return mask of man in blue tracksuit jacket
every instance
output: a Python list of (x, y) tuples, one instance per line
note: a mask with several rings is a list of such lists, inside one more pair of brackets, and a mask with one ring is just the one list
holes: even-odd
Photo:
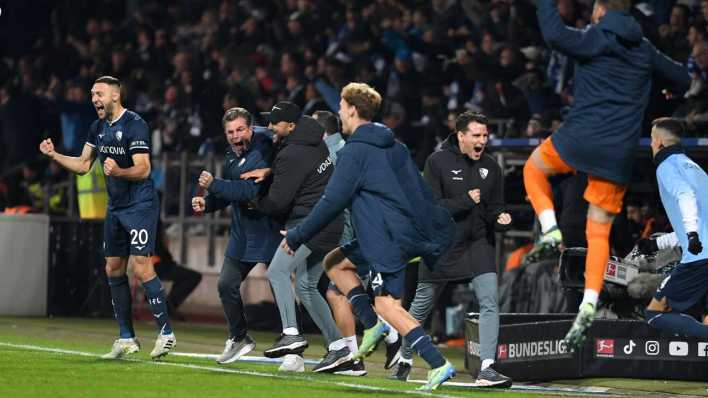
[(256, 347), (255, 343), (247, 333), (247, 327), (242, 300), (240, 294), (240, 285), (257, 263), (270, 263), (281, 239), (279, 232), (281, 225), (269, 217), (245, 206), (257, 196), (261, 187), (252, 180), (241, 180), (240, 175), (248, 171), (270, 167), (273, 145), (271, 137), (265, 132), (254, 132), (252, 115), (245, 108), (232, 108), (227, 110), (223, 118), (225, 136), (230, 148), (226, 155), (224, 170), (224, 178), (215, 178), (207, 171), (203, 171), (199, 178), (199, 186), (209, 191), (205, 198), (197, 196), (192, 199), (193, 209), (197, 212), (213, 212), (232, 205), (232, 217), (229, 240), (218, 282), (218, 290), (227, 322), (229, 334), (223, 353), (216, 359), (219, 364), (232, 363)]
[(529, 254), (533, 256), (562, 243), (562, 235), (557, 225), (549, 177), (558, 174), (581, 172), (588, 174), (588, 184), (583, 197), (589, 203), (586, 226), (588, 248), (585, 264), (585, 289), (579, 311), (565, 339), (571, 349), (579, 347), (585, 339), (585, 331), (593, 322), (598, 298), (603, 285), (603, 275), (609, 256), (609, 236), (613, 219), (620, 211), (631, 172), (644, 114), (651, 92), (652, 77), (655, 73), (686, 89), (690, 80), (687, 69), (660, 52), (644, 37), (640, 26), (628, 12), (631, 0), (595, 0), (592, 16), (592, 24), (581, 30), (566, 26), (559, 13), (555, 0), (538, 0), (538, 19), (544, 39), (551, 48), (562, 53), (575, 61), (575, 75), (573, 85), (573, 103), (561, 127), (550, 137), (535, 149), (524, 166), (524, 183), (528, 196), (541, 225), (542, 236)]
[(680, 145), (680, 138), (683, 133), (683, 124), (679, 121), (668, 118), (663, 118), (654, 122), (651, 137), (651, 146), (657, 168), (657, 178), (661, 199), (676, 236), (677, 243), (681, 246), (683, 252), (681, 262), (662, 283), (646, 310), (646, 320), (652, 327), (672, 333), (708, 339), (708, 316), (705, 312), (703, 325), (685, 312), (702, 303), (707, 310), (708, 288), (708, 250), (703, 248), (700, 238), (708, 236), (708, 177), (704, 171), (684, 153)]
[[(421, 256), (432, 266), (440, 255), (448, 249), (454, 238), (454, 222), (448, 211), (437, 204), (430, 189), (422, 178), (407, 149), (394, 139), (392, 131), (385, 126), (371, 122), (381, 104), (381, 95), (365, 83), (350, 83), (342, 89), (339, 115), (342, 122), (342, 132), (350, 136), (343, 149), (339, 150), (337, 165), (322, 197), (312, 211), (298, 226), (287, 231), (286, 242), (289, 250), (295, 250), (342, 212), (345, 208), (349, 207), (356, 239), (330, 252), (323, 264), (330, 278), (351, 303), (355, 313), (366, 328), (359, 351), (355, 357), (359, 359), (373, 352), (379, 339), (388, 332), (389, 326), (377, 318), (377, 312), (403, 336), (413, 342), (412, 347), (432, 366), (425, 389), (433, 389), (454, 375), (455, 370), (434, 346), (417, 321), (403, 309), (399, 301), (403, 293), (405, 267), (410, 258)], [(356, 273), (356, 266), (369, 266), (374, 276), (372, 284), (376, 293), (375, 312), (369, 298)]]

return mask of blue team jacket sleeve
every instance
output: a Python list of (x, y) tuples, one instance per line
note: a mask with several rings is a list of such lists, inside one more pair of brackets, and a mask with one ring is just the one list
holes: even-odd
[(559, 51), (571, 57), (579, 59), (588, 59), (602, 52), (604, 45), (604, 39), (600, 37), (597, 30), (591, 27), (582, 30), (566, 26), (561, 17), (558, 11), (555, 0), (539, 0), (537, 13), (542, 34), (545, 40), (550, 47)]
[(679, 63), (673, 60), (657, 49), (646, 39), (644, 39), (650, 47), (652, 58), (653, 69), (661, 76), (676, 84), (678, 89), (682, 92), (686, 91), (690, 85), (690, 76), (688, 70), (685, 65)]
[(130, 132), (130, 138), (128, 150), (130, 154), (143, 153), (150, 153), (149, 129), (147, 123), (141, 119), (135, 119), (129, 123), (127, 127)]
[[(209, 193), (214, 195), (217, 198), (233, 202), (249, 202), (255, 198), (259, 192), (260, 184), (256, 184), (252, 179), (245, 180), (239, 179), (239, 176), (233, 176), (234, 179), (227, 179), (215, 178), (209, 188)], [(243, 165), (239, 167), (239, 173), (244, 173), (256, 169), (269, 167), (264, 150), (256, 149), (247, 152)]]
[(343, 150), (338, 153), (338, 162), (322, 196), (308, 216), (296, 227), (288, 230), (286, 238), (288, 245), (292, 250), (296, 250), (303, 243), (310, 239), (338, 216), (350, 203), (357, 190), (361, 186), (362, 170), (361, 162), (356, 157), (356, 152)]
[(205, 197), (205, 213), (209, 213), (217, 211), (227, 207), (230, 203), (229, 201), (215, 197), (215, 195), (210, 194)]

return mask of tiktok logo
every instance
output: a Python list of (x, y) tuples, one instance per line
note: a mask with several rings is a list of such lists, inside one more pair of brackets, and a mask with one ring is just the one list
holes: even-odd
[(631, 355), (636, 344), (633, 340), (630, 339), (628, 344), (623, 347), (623, 350), (626, 355)]

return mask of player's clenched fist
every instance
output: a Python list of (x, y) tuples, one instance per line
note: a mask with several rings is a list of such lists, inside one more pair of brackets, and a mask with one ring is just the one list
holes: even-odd
[(54, 147), (53, 143), (51, 139), (45, 139), (40, 143), (39, 148), (42, 154), (43, 154), (51, 158), (55, 155)]
[(192, 207), (194, 211), (194, 212), (198, 213), (206, 211), (205, 210), (205, 199), (202, 197), (197, 196), (192, 198)]
[(103, 165), (104, 173), (107, 176), (111, 176), (111, 175), (115, 176), (119, 168), (116, 162), (111, 158), (106, 158)]
[(208, 171), (202, 171), (200, 175), (198, 180), (199, 184), (200, 187), (204, 189), (208, 189), (212, 182), (214, 178)]

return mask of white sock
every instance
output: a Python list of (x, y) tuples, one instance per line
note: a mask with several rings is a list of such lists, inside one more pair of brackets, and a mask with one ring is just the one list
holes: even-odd
[(483, 370), (494, 364), (495, 361), (492, 359), (484, 359), (481, 364), (481, 369), (479, 370)]
[(384, 339), (386, 344), (392, 344), (396, 342), (398, 340), (399, 336), (398, 332), (387, 322), (380, 317), (378, 318), (389, 326), (389, 331), (388, 335)]
[(352, 354), (354, 354), (358, 352), (358, 346), (356, 334), (352, 336), (344, 337), (343, 339), (346, 345), (350, 350)]
[(586, 303), (591, 303), (595, 308), (598, 300), (599, 294), (599, 293), (591, 289), (585, 289), (583, 299), (580, 305), (581, 307)]
[(413, 358), (407, 359), (402, 356), (401, 356), (399, 360), (399, 363), (405, 363), (409, 365), (410, 366), (412, 366), (413, 362)]
[(551, 209), (548, 209), (541, 212), (538, 216), (539, 221), (541, 225), (542, 234), (547, 232), (554, 227), (557, 226), (557, 223), (555, 211)]
[(329, 344), (328, 349), (330, 351), (337, 351), (347, 347), (347, 346), (346, 342), (344, 338), (341, 338)]
[(299, 332), (297, 328), (293, 327), (287, 327), (289, 328), (284, 328), (282, 333), (285, 335), (293, 336), (295, 335), (299, 335)]

